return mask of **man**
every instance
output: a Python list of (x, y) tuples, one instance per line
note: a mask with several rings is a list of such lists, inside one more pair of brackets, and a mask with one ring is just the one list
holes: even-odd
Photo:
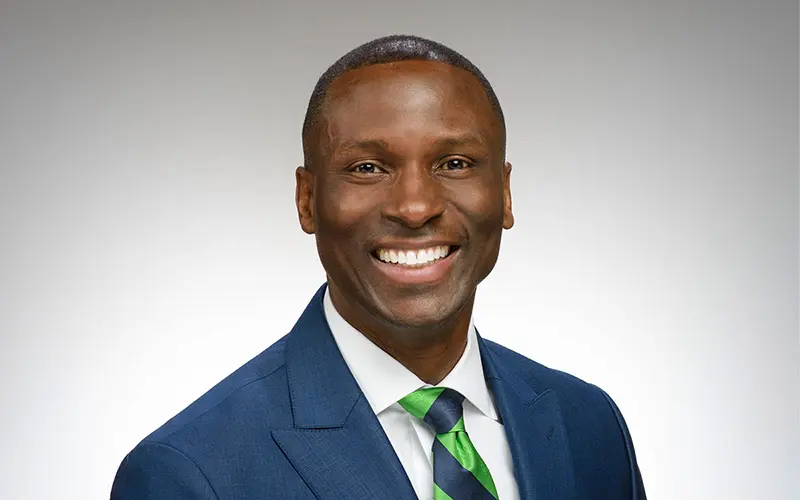
[(491, 271), (497, 259), (502, 231), (513, 226), (510, 186), (511, 165), (505, 161), (505, 126), (501, 107), (488, 81), (466, 58), (437, 43), (412, 36), (392, 36), (372, 41), (346, 54), (322, 75), (311, 97), (303, 129), (304, 165), (296, 170), (296, 204), (302, 230), (314, 235), (327, 279), (290, 332), (140, 443), (123, 461), (112, 488), (112, 500), (353, 499), (429, 499), (646, 500), (629, 432), (615, 403), (599, 388), (541, 365), (480, 337), (471, 320), (476, 287)]

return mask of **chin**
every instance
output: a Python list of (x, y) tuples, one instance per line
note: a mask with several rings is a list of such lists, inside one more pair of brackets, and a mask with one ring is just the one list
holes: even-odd
[(403, 328), (419, 329), (453, 322), (457, 320), (470, 296), (469, 294), (464, 294), (463, 300), (459, 300), (462, 294), (449, 294), (445, 297), (432, 297), (418, 296), (401, 299), (397, 298), (380, 300), (378, 309), (383, 313), (384, 319), (387, 323)]

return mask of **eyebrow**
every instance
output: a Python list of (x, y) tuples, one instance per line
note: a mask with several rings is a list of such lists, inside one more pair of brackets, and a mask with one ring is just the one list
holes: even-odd
[(447, 137), (436, 141), (435, 146), (439, 148), (447, 146), (451, 147), (470, 146), (478, 146), (485, 147), (487, 142), (479, 137), (472, 134), (464, 134), (451, 137)]
[[(335, 153), (340, 154), (353, 151), (372, 150), (391, 151), (391, 146), (387, 141), (380, 139), (366, 139), (364, 140), (347, 140), (336, 146)], [(473, 146), (484, 147), (487, 145), (485, 141), (479, 137), (472, 134), (463, 134), (442, 138), (434, 142), (433, 148), (440, 149), (450, 147), (458, 147)]]
[(351, 140), (345, 141), (335, 147), (334, 151), (338, 154), (340, 153), (344, 153), (356, 150), (384, 150), (388, 151), (390, 147), (386, 141), (378, 139), (370, 139), (366, 140)]

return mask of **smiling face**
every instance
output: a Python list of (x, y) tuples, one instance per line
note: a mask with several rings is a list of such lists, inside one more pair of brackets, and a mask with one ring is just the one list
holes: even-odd
[(320, 122), (310, 132), (309, 165), (297, 169), (297, 206), (303, 230), (315, 234), (319, 255), (327, 274), (332, 301), (347, 321), (362, 331), (421, 331), (468, 323), (476, 286), (490, 273), (498, 257), (502, 229), (513, 226), (509, 182), (511, 165), (505, 164), (502, 127), (479, 80), (469, 72), (442, 62), (406, 61), (368, 66), (343, 73), (329, 87)]

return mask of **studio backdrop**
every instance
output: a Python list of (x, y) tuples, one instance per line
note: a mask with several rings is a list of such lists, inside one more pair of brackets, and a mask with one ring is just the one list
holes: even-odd
[(798, 3), (787, 1), (676, 0), (663, 2), (603, 1), (342, 1), (338, 2), (2, 0), (0, 10), (0, 499), (107, 499), (115, 472), (124, 455), (141, 439), (236, 368), (286, 334), (324, 278), (312, 238), (300, 230), (294, 205), (294, 170), (302, 161), (300, 131), (305, 107), (316, 79), (336, 58), (361, 43), (386, 34), (409, 33), (439, 40), (469, 57), (491, 80), (506, 114), (516, 226), (504, 234), (498, 265), (478, 291), (474, 321), (482, 334), (548, 366), (570, 372), (607, 390), (626, 416), (650, 500), (796, 500), (800, 492), (800, 354), (798, 331)]

